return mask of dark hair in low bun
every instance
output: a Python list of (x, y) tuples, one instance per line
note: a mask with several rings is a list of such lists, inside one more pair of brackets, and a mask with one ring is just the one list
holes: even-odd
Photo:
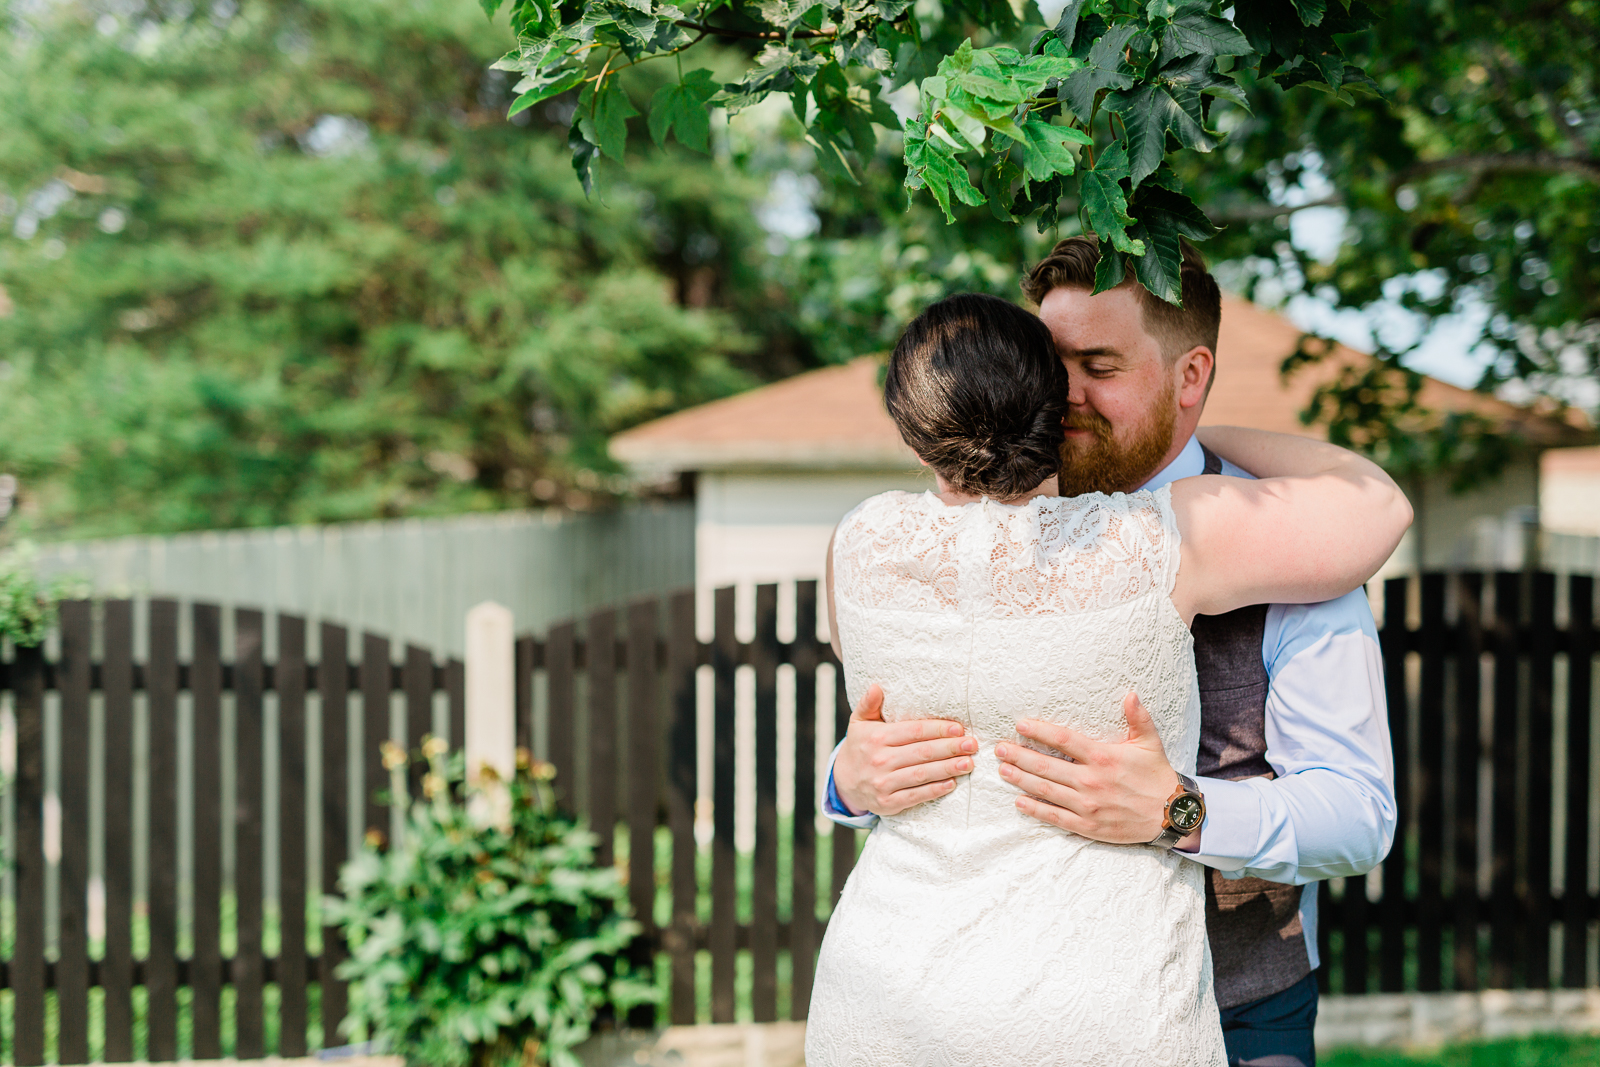
[(1067, 375), (1047, 328), (1036, 316), (1004, 300), (980, 294), (957, 294), (933, 304), (907, 326), (889, 361), (884, 390), (886, 406), (906, 443), (956, 490), (1005, 499), (1021, 496), (1058, 471), (1067, 402)]

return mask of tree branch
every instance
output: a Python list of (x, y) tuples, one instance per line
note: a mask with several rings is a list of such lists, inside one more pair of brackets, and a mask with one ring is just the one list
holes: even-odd
[[(781, 32), (769, 32), (749, 31), (717, 27), (688, 20), (678, 20), (674, 23), (680, 27), (700, 32), (703, 35), (709, 35), (734, 39), (757, 40), (783, 40), (791, 36)], [(800, 30), (793, 33), (794, 38), (837, 38), (837, 31), (815, 30)]]
[(1222, 207), (1214, 211), (1207, 211), (1208, 216), (1217, 224), (1244, 223), (1269, 220), (1312, 208), (1344, 205), (1344, 198), (1336, 193), (1319, 199), (1293, 205), (1287, 205), (1264, 203), (1244, 204), (1233, 207)]
[(1412, 179), (1443, 171), (1467, 171), (1479, 176), (1501, 173), (1571, 173), (1600, 184), (1600, 158), (1567, 156), (1551, 152), (1532, 152), (1518, 155), (1471, 154), (1421, 162), (1412, 165), (1399, 174), (1392, 184), (1398, 186)]

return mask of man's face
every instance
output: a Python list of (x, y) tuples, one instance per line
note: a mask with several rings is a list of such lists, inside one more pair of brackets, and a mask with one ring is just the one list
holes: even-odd
[[(1191, 387), (1193, 351), (1173, 363), (1166, 359), (1157, 340), (1145, 330), (1138, 297), (1130, 285), (1091, 296), (1089, 290), (1063, 287), (1051, 291), (1040, 306), (1040, 317), (1050, 330), (1069, 375), (1069, 401), (1060, 484), (1061, 495), (1135, 490), (1175, 457), (1179, 429), (1193, 430), (1204, 394), (1203, 377), (1198, 392)], [(1199, 348), (1205, 356), (1204, 375), (1209, 378), (1210, 352)]]

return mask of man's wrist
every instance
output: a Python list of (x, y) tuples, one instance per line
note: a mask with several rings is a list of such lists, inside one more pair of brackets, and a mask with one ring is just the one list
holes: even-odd
[(1197, 782), (1184, 774), (1174, 771), (1174, 788), (1162, 805), (1158, 832), (1149, 842), (1153, 845), (1187, 852), (1197, 850), (1205, 818), (1205, 800)]
[(831, 767), (827, 785), (827, 798), (830, 806), (838, 813), (850, 818), (859, 818), (872, 813), (868, 810), (856, 810), (847, 802), (838, 788)]

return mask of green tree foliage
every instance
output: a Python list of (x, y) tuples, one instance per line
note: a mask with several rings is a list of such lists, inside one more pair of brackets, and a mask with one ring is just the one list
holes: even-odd
[(0, 638), (9, 640), (19, 647), (35, 647), (41, 644), (55, 625), (59, 601), (88, 595), (86, 584), (76, 577), (64, 576), (47, 583), (40, 583), (34, 568), (34, 547), (25, 541), (0, 550)]
[[(1584, 389), (1600, 362), (1600, 117), (1591, 52), (1600, 40), (1600, 8), (1590, 0), (1508, 5), (1468, 0), (1398, 0), (1373, 7), (1285, 0), (1217, 4), (1074, 2), (1048, 6), (1054, 23), (1041, 34), (1035, 7), (964, 0), (922, 4), (640, 3), (510, 1), (521, 44), (503, 65), (524, 75), (516, 90), (526, 99), (582, 90), (571, 142), (582, 175), (607, 151), (595, 144), (604, 86), (620, 70), (669, 56), (684, 89), (633, 102), (660, 140), (666, 112), (702, 100), (735, 116), (764, 94), (783, 97), (816, 157), (818, 233), (783, 261), (804, 327), (833, 348), (846, 336), (889, 340), (921, 302), (958, 287), (1014, 294), (1015, 275), (1045, 244), (1004, 223), (1032, 218), (1051, 238), (1085, 230), (1103, 235), (1153, 290), (1171, 297), (1177, 237), (1213, 238), (1207, 254), (1251, 293), (1308, 291), (1344, 309), (1395, 300), (1420, 317), (1409, 337), (1379, 333), (1379, 367), (1347, 374), (1319, 394), (1307, 418), (1404, 470), (1491, 471), (1504, 450), (1484, 423), (1422, 410), (1404, 360), (1435, 319), (1464, 311), (1481, 321), (1486, 387), (1595, 402)], [(1349, 213), (1344, 246), (1331, 264), (1288, 241), (1292, 215), (1306, 206), (1337, 206)], [(720, 84), (688, 59), (716, 39), (742, 48), (747, 64)], [(612, 157), (622, 153), (627, 121), (606, 124)], [(892, 195), (901, 183), (918, 192), (908, 204)], [(1113, 256), (1102, 282), (1122, 276)]]
[[(582, 508), (613, 486), (605, 436), (637, 421), (727, 392), (808, 358), (770, 298), (759, 266), (765, 235), (751, 216), (763, 184), (679, 149), (653, 158), (592, 202), (574, 183), (563, 158), (569, 106), (554, 104), (505, 120), (509, 78), (489, 70), (507, 31), (458, 1), (248, 0), (165, 17), (156, 6), (125, 18), (96, 5), (66, 3), (12, 10), (0, 33), (0, 466), (21, 476), (34, 532), (117, 533), (364, 518), (558, 502)], [(697, 117), (685, 110), (669, 129), (694, 141)], [(662, 83), (641, 69), (627, 91), (648, 94)]]
[[(596, 158), (624, 159), (629, 117), (639, 113), (623, 87), (621, 72), (656, 59), (673, 58), (681, 72), (684, 55), (715, 40), (745, 45), (747, 63), (720, 87), (707, 69), (694, 69), (651, 98), (649, 126), (659, 142), (671, 128), (696, 131), (684, 144), (698, 144), (698, 125), (682, 118), (714, 105), (735, 114), (774, 94), (786, 96), (823, 170), (852, 181), (878, 146), (878, 130), (902, 130), (885, 95), (915, 85), (917, 115), (903, 126), (904, 183), (911, 192), (926, 190), (951, 221), (954, 203), (985, 206), (1006, 223), (1035, 216), (1041, 231), (1056, 225), (1064, 197), (1073, 193), (1082, 224), (1111, 245), (1098, 286), (1120, 282), (1129, 256), (1143, 284), (1176, 303), (1179, 238), (1209, 238), (1216, 230), (1166, 164), (1173, 152), (1211, 153), (1221, 141), (1209, 113), (1217, 97), (1244, 102), (1243, 76), (1287, 87), (1309, 84), (1345, 100), (1371, 84), (1363, 72), (1345, 61), (1338, 38), (1370, 23), (1368, 9), (1349, 0), (1068, 0), (1049, 26), (1027, 26), (1031, 6), (972, 0), (919, 4), (904, 0), (707, 0), (682, 6), (663, 0), (509, 0), (519, 47), (498, 66), (520, 73), (515, 109), (580, 89), (569, 141), (574, 167), (589, 190)], [(486, 11), (496, 12), (505, 0), (481, 0)]]
[[(1400, 369), (1430, 325), (1457, 314), (1478, 327), (1465, 341), (1482, 355), (1486, 390), (1514, 383), (1513, 395), (1544, 396), (1591, 406), (1596, 397), (1585, 389), (1600, 370), (1600, 98), (1594, 49), (1600, 45), (1600, 6), (1589, 0), (1566, 0), (1510, 5), (1474, 0), (1392, 0), (1375, 26), (1345, 40), (1345, 50), (1368, 70), (1382, 94), (1343, 106), (1316, 94), (1286, 93), (1258, 83), (1249, 87), (1250, 113), (1230, 116), (1228, 145), (1200, 165), (1177, 161), (1195, 197), (1228, 227), (1211, 247), (1213, 254), (1252, 265), (1246, 279), (1292, 292), (1309, 291), (1341, 308), (1365, 309), (1384, 299), (1397, 301), (1416, 315), (1416, 330), (1379, 336), (1381, 361), (1391, 372)], [(1390, 372), (1385, 393), (1359, 374), (1320, 399), (1317, 420), (1396, 454), (1415, 453), (1419, 444), (1390, 431), (1405, 424), (1417, 383)], [(1348, 213), (1343, 246), (1325, 262), (1287, 240), (1292, 211), (1326, 205)], [(1464, 473), (1479, 464), (1482, 427), (1452, 425), (1439, 440), (1455, 458), (1417, 456), (1423, 466), (1445, 463)]]

